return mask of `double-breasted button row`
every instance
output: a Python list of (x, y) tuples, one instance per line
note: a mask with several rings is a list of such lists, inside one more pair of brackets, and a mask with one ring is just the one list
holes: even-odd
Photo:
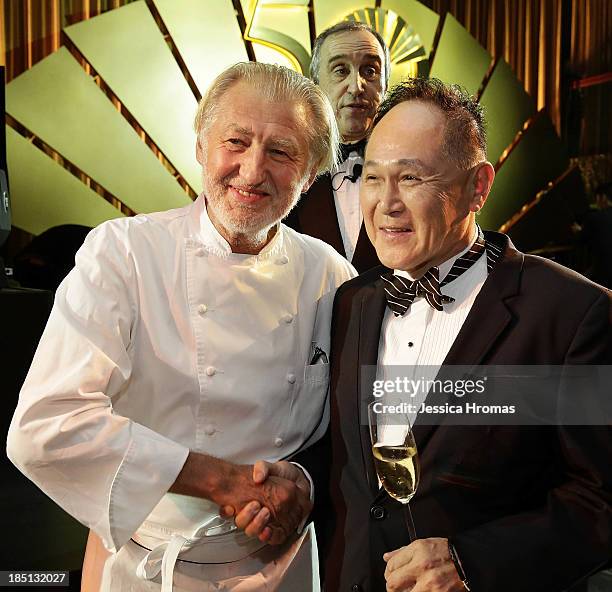
[[(205, 315), (209, 310), (209, 308), (206, 304), (202, 303), (197, 306), (197, 311), (200, 316)], [(292, 323), (294, 319), (294, 315), (287, 313), (280, 318), (282, 322), (288, 325)]]

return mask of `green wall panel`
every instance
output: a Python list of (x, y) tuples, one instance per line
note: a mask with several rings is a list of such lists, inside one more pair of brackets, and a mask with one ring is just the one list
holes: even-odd
[(545, 248), (550, 245), (575, 245), (576, 236), (572, 229), (572, 225), (589, 211), (588, 202), (585, 196), (583, 183), (578, 166), (567, 174), (558, 184), (543, 195), (538, 203), (533, 206), (528, 213), (512, 226), (508, 232), (513, 242), (520, 250), (529, 251)]
[(514, 139), (518, 131), (522, 129), (525, 122), (536, 113), (536, 106), (533, 100), (525, 91), (523, 86), (505, 61), (499, 60), (483, 92), (480, 102), (485, 107), (485, 114), (488, 124), (488, 160), (495, 164), (502, 153)]
[(466, 30), (451, 14), (447, 12), (440, 38), (431, 67), (430, 76), (437, 78), (447, 83), (459, 84), (467, 89), (470, 93), (475, 94), (478, 90), (491, 62), (491, 56)]
[(375, 7), (375, 0), (314, 0), (314, 11), (316, 31), (317, 35), (327, 28), (344, 19), (347, 15), (356, 10)]
[(203, 95), (214, 78), (227, 67), (238, 62), (249, 61), (236, 16), (231, 1), (211, 0), (153, 0), (199, 91)]
[(191, 90), (144, 1), (140, 0), (64, 29), (70, 38), (169, 160), (197, 193), (201, 190), (200, 168), (194, 154), (195, 134), (192, 127), (193, 117), (197, 108), (197, 102)]
[(130, 125), (117, 111), (111, 102), (84, 71), (65, 48), (61, 48), (15, 79), (6, 88), (7, 112), (136, 212), (148, 212), (186, 205), (190, 200), (175, 180), (138, 136)]
[(419, 36), (428, 56), (432, 47), (433, 41), (440, 17), (437, 13), (415, 0), (383, 0), (381, 4), (382, 9), (392, 10), (404, 19), (408, 25), (414, 27), (415, 31)]
[(6, 125), (8, 167), (11, 186), (11, 205), (13, 225), (33, 234), (39, 234), (51, 227), (62, 224), (79, 224), (93, 227), (106, 220), (119, 217), (123, 214), (10, 127)]
[(549, 118), (541, 115), (525, 133), (521, 140), (503, 163), (496, 176), (491, 193), (478, 219), (482, 227), (488, 229), (497, 229), (519, 211), (523, 205), (533, 200), (538, 192), (564, 172), (568, 166), (568, 158)]

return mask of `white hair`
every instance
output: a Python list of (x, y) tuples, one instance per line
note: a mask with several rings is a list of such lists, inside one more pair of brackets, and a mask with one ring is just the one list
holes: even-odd
[(225, 93), (235, 84), (241, 81), (248, 83), (267, 100), (278, 102), (294, 101), (306, 107), (309, 114), (309, 125), (303, 129), (307, 138), (312, 166), (316, 166), (318, 174), (337, 166), (338, 143), (340, 138), (333, 110), (325, 94), (309, 79), (285, 67), (257, 62), (242, 62), (229, 67), (215, 79), (200, 102), (195, 118), (194, 125), (197, 135), (206, 134)]

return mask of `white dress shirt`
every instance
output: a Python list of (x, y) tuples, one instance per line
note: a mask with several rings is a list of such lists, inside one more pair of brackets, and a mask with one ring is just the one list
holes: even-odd
[[(329, 371), (328, 364), (309, 365), (314, 343), (329, 354), (331, 306), (336, 287), (355, 274), (354, 269), (327, 244), (281, 225), (273, 239), (258, 255), (236, 255), (208, 218), (203, 195), (195, 203), (180, 209), (106, 222), (91, 232), (76, 257), (76, 265), (58, 289), (52, 311), (21, 394), (9, 433), (8, 454), (12, 461), (58, 504), (101, 537), (107, 549), (120, 552), (110, 557), (116, 568), (105, 571), (106, 590), (151, 590), (149, 582), (138, 584), (134, 568), (145, 552), (127, 541), (134, 536), (154, 540), (158, 531), (178, 532), (187, 537), (196, 526), (216, 517), (219, 509), (209, 501), (166, 493), (175, 480), (191, 449), (238, 463), (281, 459), (322, 435), (325, 428), (324, 405)], [(254, 591), (270, 562), (286, 569), (297, 549), (265, 547), (246, 568), (240, 562), (204, 572), (209, 578), (256, 573)], [(237, 531), (215, 538), (218, 561), (235, 561), (254, 551), (253, 542)], [(298, 543), (314, 544), (309, 531)], [(264, 576), (272, 581), (287, 574), (277, 572)]]
[(332, 187), (338, 222), (347, 259), (352, 261), (362, 224), (363, 218), (359, 199), (360, 177), (354, 182), (349, 179), (344, 179), (344, 175), (352, 175), (356, 164), (363, 165), (363, 158), (356, 152), (351, 152), (346, 160), (340, 164), (336, 173), (332, 174)]
[[(442, 293), (455, 299), (452, 303), (444, 304), (444, 311), (438, 311), (429, 305), (424, 297), (418, 295), (404, 316), (396, 317), (387, 306), (382, 324), (379, 344), (377, 380), (393, 379), (398, 376), (416, 380), (422, 377), (428, 380), (433, 380), (457, 336), (471, 308), (487, 277), (487, 258), (484, 253), (468, 270), (448, 284), (441, 288)], [(473, 240), (465, 250), (439, 265), (439, 278), (441, 284), (457, 259), (468, 251), (476, 240), (476, 234)], [(419, 396), (411, 400), (417, 410), (426, 397), (427, 392), (419, 392)], [(406, 271), (394, 270), (395, 274), (414, 280)], [(416, 412), (409, 416), (410, 424), (414, 423)]]

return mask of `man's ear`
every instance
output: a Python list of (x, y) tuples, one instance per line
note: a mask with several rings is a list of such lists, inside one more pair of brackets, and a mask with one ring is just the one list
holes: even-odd
[(311, 171), (309, 176), (307, 180), (304, 184), (301, 191), (302, 194), (307, 192), (310, 188), (314, 182), (317, 176), (317, 171), (318, 167), (315, 166)]
[(474, 171), (470, 185), (471, 185), (470, 211), (477, 212), (483, 207), (487, 199), (491, 189), (495, 175), (495, 171), (490, 162), (486, 161), (479, 164)]
[(204, 147), (201, 133), (197, 133), (196, 144), (196, 158), (199, 164), (203, 166), (204, 160)]

